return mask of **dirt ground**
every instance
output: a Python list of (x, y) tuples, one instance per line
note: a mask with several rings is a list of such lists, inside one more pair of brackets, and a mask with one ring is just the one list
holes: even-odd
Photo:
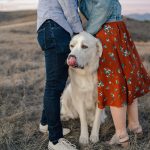
[[(48, 142), (48, 136), (43, 134), (38, 131), (38, 127), (42, 108), (42, 101), (44, 86), (44, 78), (45, 80), (44, 71), (44, 60), (43, 53), (38, 46), (36, 39), (36, 34), (35, 23), (24, 26), (5, 28), (0, 28), (0, 96), (0, 150), (46, 150)], [(67, 139), (76, 144), (78, 148), (85, 150), (119, 150), (120, 148), (116, 146), (111, 147), (106, 145), (105, 141), (110, 139), (114, 132), (114, 128), (108, 107), (107, 109), (108, 117), (105, 123), (101, 126), (100, 135), (100, 141), (96, 144), (90, 144), (85, 147), (79, 145), (78, 143), (80, 127), (79, 120), (72, 120), (68, 122), (63, 122), (63, 126), (67, 127), (71, 129), (71, 133), (66, 136)], [(131, 143), (130, 150), (150, 150), (150, 94), (149, 94), (139, 99), (139, 109), (140, 121), (143, 127), (144, 131), (144, 137), (142, 140), (138, 141), (134, 135), (130, 133)], [(146, 68), (150, 74), (150, 42), (136, 42), (136, 45)]]

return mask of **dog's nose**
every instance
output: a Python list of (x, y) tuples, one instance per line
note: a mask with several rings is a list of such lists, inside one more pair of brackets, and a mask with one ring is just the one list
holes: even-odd
[(76, 66), (77, 62), (76, 60), (76, 56), (74, 55), (69, 55), (67, 60), (67, 64), (70, 66)]

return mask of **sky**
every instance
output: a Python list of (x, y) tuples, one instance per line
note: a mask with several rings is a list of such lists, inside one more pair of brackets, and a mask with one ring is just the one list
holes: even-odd
[[(120, 0), (120, 1), (122, 5), (123, 10), (123, 14), (127, 14), (138, 13), (142, 14), (145, 13), (150, 13), (150, 0)], [(0, 10), (12, 10), (29, 9), (36, 9), (38, 0), (0, 0)]]
[(122, 5), (123, 10), (123, 14), (128, 14), (137, 13), (141, 14), (146, 13), (150, 13), (150, 0), (120, 0), (120, 1)]

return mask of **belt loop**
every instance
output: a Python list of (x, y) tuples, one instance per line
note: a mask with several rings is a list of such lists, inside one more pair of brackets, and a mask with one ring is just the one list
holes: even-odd
[(49, 19), (46, 21), (49, 27), (51, 27), (51, 20)]
[(49, 26), (51, 27), (55, 27), (56, 25), (54, 21), (50, 19), (48, 19)]

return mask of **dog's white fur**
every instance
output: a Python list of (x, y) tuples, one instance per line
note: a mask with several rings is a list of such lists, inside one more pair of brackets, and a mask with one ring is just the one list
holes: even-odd
[(105, 111), (98, 108), (97, 104), (98, 100), (97, 95), (98, 95), (97, 90), (97, 71), (99, 64), (99, 58), (102, 54), (102, 47), (100, 41), (91, 35), (85, 32), (83, 32), (73, 37), (73, 38), (70, 43), (70, 49), (71, 51), (69, 55), (72, 55), (76, 57), (77, 61), (77, 63), (80, 68), (76, 67), (78, 68), (69, 67), (69, 70), (70, 82), (67, 86), (62, 95), (61, 100), (62, 104), (61, 113), (62, 120), (67, 120), (71, 119), (80, 118), (81, 127), (81, 131), (80, 135), (79, 142), (83, 144), (88, 144), (89, 140), (88, 125), (92, 127), (92, 129), (90, 137), (90, 141), (94, 143), (98, 142), (99, 140), (99, 133), (100, 125), (105, 119), (106, 118)]

